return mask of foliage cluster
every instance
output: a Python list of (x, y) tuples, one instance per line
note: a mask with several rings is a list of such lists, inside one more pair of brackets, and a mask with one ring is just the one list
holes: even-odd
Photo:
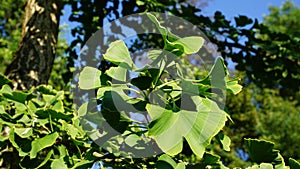
[[(60, 41), (57, 56), (49, 84), (55, 87), (56, 91), (50, 86), (40, 86), (24, 92), (18, 91), (13, 91), (6, 84), (10, 83), (1, 76), (0, 110), (1, 139), (0, 166), (9, 166), (19, 168), (19, 164), (26, 168), (41, 166), (45, 168), (60, 166), (65, 167), (79, 167), (86, 168), (92, 166), (96, 162), (102, 161), (100, 165), (126, 168), (153, 168), (159, 166), (174, 168), (183, 166), (182, 161), (188, 168), (197, 163), (194, 167), (199, 168), (207, 166), (220, 167), (221, 162), (230, 167), (248, 167), (253, 161), (258, 163), (254, 167), (271, 167), (267, 164), (260, 164), (264, 160), (257, 161), (248, 159), (246, 154), (247, 148), (243, 138), (259, 138), (271, 140), (276, 143), (274, 148), (281, 150), (285, 163), (289, 163), (291, 167), (296, 167), (294, 161), (288, 162), (290, 156), (300, 161), (297, 142), (299, 135), (299, 86), (299, 22), (300, 10), (288, 1), (280, 8), (272, 7), (270, 10), (271, 14), (265, 17), (264, 23), (259, 23), (245, 16), (238, 16), (231, 22), (224, 17), (220, 12), (216, 12), (213, 19), (202, 15), (200, 10), (186, 1), (137, 1), (133, 0), (125, 1), (110, 0), (92, 1), (78, 1), (73, 0), (64, 2), (72, 8), (70, 20), (81, 24), (71, 30), (75, 39), (67, 50), (69, 57), (63, 57), (67, 43)], [(75, 48), (79, 45), (83, 45), (94, 32), (103, 26), (104, 21), (112, 21), (123, 16), (144, 11), (170, 12), (188, 20), (199, 27), (213, 42), (217, 44), (223, 58), (230, 58), (237, 64), (236, 69), (245, 74), (238, 77), (244, 77), (243, 86), (247, 86), (237, 95), (227, 97), (227, 108), (234, 123), (227, 121), (228, 127), (223, 128), (221, 133), (228, 135), (231, 139), (231, 153), (224, 152), (222, 145), (218, 143), (219, 133), (207, 147), (202, 159), (196, 157), (190, 149), (187, 142), (183, 139), (183, 151), (178, 155), (172, 156), (164, 155), (160, 157), (130, 160), (115, 156), (100, 148), (85, 134), (78, 122), (78, 116), (72, 108), (72, 104), (70, 92), (70, 81), (73, 72), (74, 60), (77, 56)], [(21, 37), (21, 21), (25, 0), (12, 1), (0, 1), (0, 28), (1, 32), (0, 43), (0, 72), (4, 72), (4, 69), (12, 59), (13, 54)], [(127, 50), (135, 51), (145, 44), (139, 44), (145, 41), (152, 47), (162, 46), (162, 37), (140, 36), (138, 41)], [(32, 150), (32, 142), (37, 141), (52, 133), (54, 142), (47, 142), (46, 146), (41, 146), (39, 150)], [(101, 76), (108, 76), (107, 82), (112, 80), (110, 76), (112, 71), (120, 71), (119, 64), (108, 64), (106, 68), (101, 69)], [(143, 78), (150, 79), (146, 69), (138, 71), (141, 77), (127, 83), (132, 86), (139, 86), (146, 90), (150, 89), (140, 85)], [(167, 85), (161, 89), (169, 95), (172, 85)], [(272, 143), (258, 142), (272, 148)], [(180, 102), (181, 97), (176, 97), (175, 106)], [(98, 103), (104, 95), (98, 95)], [(145, 104), (137, 106), (145, 110)], [(29, 143), (29, 147), (22, 147), (24, 143)], [(38, 152), (35, 158), (31, 156), (34, 152)], [(125, 121), (126, 125), (131, 124), (131, 120)], [(111, 84), (100, 83), (101, 87)], [(176, 88), (182, 84), (176, 81)], [(111, 65), (115, 67), (106, 72)], [(213, 154), (221, 155), (221, 159), (217, 157)], [(56, 97), (53, 102), (48, 99)], [(114, 41), (111, 35), (109, 42)], [(272, 161), (273, 166), (279, 163)], [(129, 128), (120, 126), (122, 130)], [(237, 157), (237, 152), (243, 152)], [(56, 118), (49, 117), (47, 113)], [(77, 127), (71, 129), (70, 125)], [(120, 72), (118, 77), (123, 77)], [(200, 76), (197, 80), (204, 78)], [(159, 97), (161, 92), (157, 92)]]
[(0, 72), (4, 72), (6, 67), (11, 61), (13, 57), (13, 52), (17, 50), (21, 35), (21, 30), (22, 24), (21, 26), (20, 18), (22, 18), (23, 14), (23, 5), (25, 4), (25, 0), (16, 0), (18, 1), (8, 0), (10, 1), (5, 1), (1, 2), (0, 9), (0, 62)]
[[(79, 87), (84, 90), (96, 90), (97, 96), (81, 106), (77, 113), (71, 108), (64, 104), (64, 92), (55, 90), (50, 86), (39, 86), (28, 91), (13, 91), (10, 86), (10, 81), (2, 75), (0, 81), (0, 99), (1, 103), (0, 110), (1, 135), (0, 140), (0, 157), (2, 165), (13, 168), (87, 168), (93, 166), (97, 161), (102, 167), (127, 168), (155, 168), (162, 169), (169, 168), (174, 169), (197, 168), (225, 168), (219, 157), (211, 152), (213, 138), (224, 150), (229, 151), (230, 139), (221, 130), (230, 116), (219, 107), (218, 97), (214, 97), (213, 89), (230, 92), (236, 94), (240, 92), (241, 88), (237, 81), (229, 79), (227, 70), (222, 60), (218, 58), (207, 77), (200, 79), (187, 79), (182, 72), (181, 67), (181, 58), (188, 54), (195, 53), (201, 48), (203, 39), (199, 37), (177, 37), (162, 26), (153, 15), (148, 14), (150, 19), (157, 25), (162, 32), (165, 46), (163, 51), (156, 51), (150, 52), (153, 63), (142, 68), (137, 68), (132, 61), (127, 48), (123, 41), (116, 41), (111, 43), (103, 58), (116, 65), (103, 72), (91, 67), (85, 67), (79, 77)], [(300, 164), (293, 159), (289, 159), (289, 166), (286, 166), (284, 161), (278, 150), (274, 150), (274, 144), (267, 141), (246, 138), (244, 144), (254, 165), (247, 168), (299, 168)], [(153, 138), (164, 155), (142, 158), (127, 158), (134, 155), (126, 152), (123, 154), (121, 149), (116, 146), (115, 141), (119, 141), (132, 148), (143, 148), (143, 144), (138, 144), (144, 137)], [(102, 147), (94, 143), (95, 139), (100, 139), (104, 132), (100, 132), (106, 122), (126, 138), (120, 138), (113, 134), (111, 140), (105, 140), (107, 144)], [(151, 117), (148, 123), (142, 123), (130, 118), (127, 113), (137, 110), (142, 114), (146, 111)], [(180, 156), (184, 141), (189, 146), (195, 156), (194, 160)], [(125, 74), (129, 71), (133, 71), (138, 73), (137, 77), (127, 81)], [(95, 107), (88, 106), (96, 100), (101, 106), (101, 113), (95, 112)], [(130, 97), (126, 91), (134, 92), (142, 97)], [(173, 78), (171, 72), (175, 70), (178, 77)], [(189, 44), (195, 41), (199, 42), (196, 44)], [(224, 74), (219, 77), (223, 70)]]

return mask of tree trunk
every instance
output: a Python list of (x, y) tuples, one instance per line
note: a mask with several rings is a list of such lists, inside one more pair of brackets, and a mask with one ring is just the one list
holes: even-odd
[(15, 89), (28, 89), (32, 87), (41, 84), (47, 84), (51, 71), (55, 55), (58, 33), (59, 19), (61, 12), (63, 4), (62, 0), (28, 0), (25, 9), (25, 16), (23, 21), (22, 30), (22, 38), (20, 42), (19, 47), (11, 64), (8, 66), (5, 74), (12, 80), (14, 81), (13, 84)]

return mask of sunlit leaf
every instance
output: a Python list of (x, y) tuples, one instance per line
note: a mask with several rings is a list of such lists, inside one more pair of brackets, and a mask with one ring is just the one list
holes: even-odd
[(68, 168), (63, 159), (61, 158), (57, 159), (56, 159), (52, 161), (51, 165), (51, 169), (59, 169), (57, 168), (62, 169), (68, 169)]
[(21, 111), (26, 111), (27, 108), (25, 104), (18, 102), (14, 102), (14, 107), (15, 105), (16, 110)]
[(93, 89), (97, 88), (101, 86), (100, 79), (101, 71), (95, 68), (91, 67), (85, 67), (82, 71), (79, 76), (79, 88), (88, 90), (89, 89)]
[(77, 112), (77, 115), (80, 117), (85, 116), (87, 112), (88, 104), (88, 102), (87, 102), (83, 104), (79, 107), (79, 108)]
[(62, 100), (58, 100), (54, 105), (52, 108), (54, 110), (58, 112), (64, 113), (65, 111), (64, 106)]
[(33, 130), (31, 129), (33, 128), (15, 128), (14, 130), (16, 134), (20, 136), (22, 138), (26, 138), (32, 135)]
[(62, 123), (62, 127), (61, 129), (67, 132), (68, 135), (75, 140), (76, 140), (76, 138), (79, 133), (78, 129), (72, 125), (67, 123), (66, 121), (62, 120), (59, 121)]
[(239, 91), (240, 93), (243, 87), (239, 84), (238, 85), (238, 80), (231, 80), (226, 82), (228, 83), (226, 84), (227, 86), (227, 91), (228, 91), (235, 95), (239, 93)]
[(94, 162), (93, 160), (89, 161), (90, 160), (82, 160), (79, 162), (75, 163), (75, 165), (71, 168), (74, 169), (79, 169), (90, 168)]
[(50, 134), (45, 136), (41, 138), (39, 138), (35, 140), (31, 143), (32, 148), (30, 152), (30, 157), (31, 159), (36, 157), (38, 152), (45, 148), (52, 146), (55, 142), (58, 137), (59, 136), (57, 132)]
[(11, 94), (13, 91), (9, 85), (5, 84), (6, 85), (3, 85), (0, 91), (1, 94), (7, 93), (5, 94)]
[(218, 139), (222, 145), (223, 149), (226, 151), (230, 151), (230, 145), (231, 141), (230, 138), (222, 133), (219, 133), (217, 139), (218, 137)]
[(138, 6), (141, 6), (145, 4), (145, 2), (139, 0), (136, 2)]
[(226, 113), (220, 110), (216, 104), (208, 99), (201, 98), (198, 96), (192, 96), (193, 101), (197, 107), (197, 112), (192, 111), (182, 110), (175, 112), (166, 109), (156, 105), (148, 104), (146, 108), (149, 114), (153, 120), (150, 125), (149, 135), (154, 137), (159, 147), (166, 153), (170, 155), (175, 155), (181, 152), (182, 148), (182, 141), (183, 137), (185, 138), (193, 151), (198, 156), (202, 157), (206, 147), (210, 142), (213, 136), (217, 134), (225, 124), (226, 119)]
[(177, 169), (185, 169), (186, 168), (184, 163), (178, 163), (176, 167), (174, 168)]
[(120, 66), (116, 67), (111, 67), (108, 71), (107, 69), (106, 74), (114, 79), (119, 81), (126, 82), (127, 78), (126, 79), (127, 75), (127, 69), (124, 68)]
[(248, 169), (273, 169), (273, 165), (270, 163), (262, 163), (259, 165), (255, 165), (245, 168)]
[(204, 43), (204, 39), (202, 37), (196, 36), (189, 36), (191, 37), (187, 37), (181, 38), (179, 39), (174, 42), (171, 43), (174, 44), (178, 44), (183, 46), (184, 53), (187, 54), (192, 54), (198, 52), (203, 45)]
[(125, 45), (124, 41), (120, 40), (119, 40), (112, 42), (109, 47), (105, 54), (103, 54), (104, 58), (105, 59), (117, 65), (129, 70), (136, 69), (136, 67), (133, 62), (131, 58), (130, 54), (126, 45)]
[(125, 142), (128, 146), (132, 147), (136, 145), (137, 144), (139, 143), (137, 142), (141, 140), (140, 136), (139, 136), (135, 134), (130, 134), (130, 135), (126, 137)]
[(165, 41), (167, 41), (167, 38), (168, 32), (166, 28), (162, 26), (161, 25), (160, 23), (154, 15), (150, 13), (146, 13), (149, 19), (155, 24), (158, 29), (164, 40)]

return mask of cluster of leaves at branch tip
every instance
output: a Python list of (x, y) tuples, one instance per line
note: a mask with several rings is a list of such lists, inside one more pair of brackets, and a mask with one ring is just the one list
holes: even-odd
[[(102, 102), (102, 108), (108, 107), (114, 107), (123, 118), (128, 120), (127, 123), (132, 123), (135, 121), (115, 107), (107, 104), (119, 104), (123, 102), (128, 105), (132, 105), (134, 110), (141, 112), (146, 111), (150, 117), (150, 122), (146, 124), (148, 130), (142, 134), (154, 139), (159, 147), (165, 154), (158, 159), (157, 168), (170, 168), (183, 169), (187, 167), (183, 162), (177, 163), (170, 157), (178, 154), (182, 151), (184, 138), (186, 140), (194, 154), (203, 159), (202, 163), (194, 165), (193, 167), (206, 167), (227, 168), (220, 161), (220, 157), (209, 153), (206, 149), (211, 143), (212, 138), (217, 139), (225, 151), (230, 151), (230, 138), (221, 132), (229, 116), (226, 112), (222, 110), (212, 96), (208, 89), (217, 88), (221, 90), (237, 94), (242, 90), (242, 86), (238, 84), (238, 79), (229, 79), (229, 74), (225, 65), (222, 59), (218, 58), (208, 76), (200, 80), (190, 79), (185, 78), (182, 72), (178, 58), (182, 58), (186, 55), (198, 52), (204, 42), (203, 38), (194, 36), (181, 38), (173, 34), (160, 24), (160, 23), (154, 15), (147, 13), (148, 17), (153, 21), (159, 30), (164, 40), (164, 47), (162, 51), (156, 50), (148, 52), (148, 57), (152, 60), (152, 64), (146, 64), (143, 68), (138, 68), (132, 60), (129, 52), (124, 42), (119, 40), (112, 43), (107, 51), (104, 55), (104, 59), (118, 66), (112, 67), (105, 72), (102, 72), (95, 68), (91, 67), (85, 67), (82, 71), (79, 77), (79, 88), (87, 90), (97, 90), (97, 99), (106, 100), (106, 96), (112, 98), (112, 93), (116, 94), (120, 100), (109, 102)], [(282, 157), (277, 150), (273, 149), (274, 144), (267, 141), (251, 139), (245, 140), (251, 159), (257, 164), (247, 168), (273, 168), (273, 166), (287, 168)], [(162, 79), (162, 74), (169, 74), (167, 70), (168, 66), (174, 66), (178, 75), (177, 79)], [(137, 72), (139, 76), (130, 80), (126, 78), (129, 71)], [(141, 135), (131, 131), (125, 133), (129, 137), (134, 135), (136, 139), (142, 139)], [(290, 168), (299, 168), (299, 163), (290, 158)], [(194, 105), (193, 109), (185, 109), (183, 100), (190, 100), (190, 106)], [(130, 91), (142, 97), (130, 97), (126, 95), (126, 91)], [(107, 78), (108, 75), (112, 80), (108, 82), (100, 78)], [(157, 100), (151, 101), (152, 94), (156, 95)], [(172, 57), (169, 57), (164, 51), (172, 53)], [(122, 132), (126, 131), (126, 124)], [(178, 101), (184, 105), (178, 105)], [(137, 103), (143, 103), (136, 107)], [(118, 82), (114, 85), (113, 81)], [(83, 112), (84, 115), (89, 112)]]
[[(102, 72), (96, 68), (86, 66), (79, 75), (79, 87), (86, 90), (97, 89), (97, 99), (105, 100), (112, 92), (120, 96), (121, 101), (107, 102), (109, 104), (119, 104), (123, 102), (129, 105), (141, 102), (147, 103), (135, 110), (146, 110), (150, 117), (151, 121), (148, 125), (148, 130), (146, 135), (154, 139), (162, 151), (169, 155), (174, 155), (178, 154), (182, 151), (183, 139), (187, 141), (190, 147), (195, 154), (200, 157), (204, 155), (206, 147), (210, 144), (212, 138), (218, 134), (224, 126), (228, 118), (228, 114), (218, 106), (218, 105), (213, 99), (213, 94), (207, 91), (209, 89), (216, 88), (236, 94), (240, 92), (242, 88), (238, 83), (238, 80), (229, 79), (229, 74), (222, 59), (218, 58), (208, 76), (201, 80), (191, 79), (187, 79), (182, 73), (180, 59), (186, 55), (198, 52), (203, 44), (204, 38), (195, 36), (181, 38), (173, 34), (160, 24), (156, 17), (148, 12), (149, 19), (154, 22), (161, 34), (165, 42), (165, 48), (161, 51), (150, 51), (148, 54), (152, 60), (152, 63), (139, 68), (135, 65), (125, 44), (121, 39), (111, 43), (105, 54), (103, 54), (105, 60), (114, 63), (117, 67), (112, 67), (105, 72)], [(178, 77), (174, 78), (162, 79), (162, 74), (168, 74), (169, 67), (174, 67), (177, 71)], [(222, 137), (217, 137), (223, 145), (224, 149), (228, 151), (230, 142), (228, 137), (223, 135)], [(139, 76), (131, 80), (127, 80), (126, 78), (129, 71), (137, 72)], [(101, 80), (104, 74), (114, 79), (102, 85)], [(140, 96), (134, 98), (126, 95), (124, 91), (131, 91)], [(103, 101), (102, 107), (111, 107)], [(171, 56), (167, 55), (165, 51), (174, 54)], [(125, 119), (131, 119), (128, 115)], [(157, 99), (152, 102), (151, 98)], [(127, 122), (131, 124), (134, 120)], [(117, 84), (112, 83), (117, 80)], [(121, 116), (126, 116), (127, 112)], [(165, 95), (167, 97), (162, 99)]]

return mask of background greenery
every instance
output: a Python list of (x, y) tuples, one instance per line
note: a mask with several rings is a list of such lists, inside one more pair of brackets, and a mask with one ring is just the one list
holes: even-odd
[[(299, 123), (300, 77), (299, 44), (300, 38), (299, 25), (300, 9), (288, 1), (281, 7), (270, 7), (270, 14), (264, 18), (263, 23), (250, 19), (246, 16), (236, 16), (234, 21), (227, 21), (220, 11), (216, 13), (213, 18), (202, 15), (200, 7), (184, 1), (126, 1), (70, 1), (63, 2), (71, 7), (72, 11), (69, 18), (70, 21), (80, 23), (70, 31), (74, 39), (69, 47), (64, 39), (59, 38), (56, 57), (48, 84), (52, 86), (41, 86), (24, 92), (13, 91), (1, 81), (1, 130), (4, 134), (1, 138), (1, 159), (0, 164), (4, 167), (19, 168), (19, 163), (25, 168), (34, 168), (43, 163), (45, 168), (60, 166), (82, 166), (86, 168), (98, 161), (104, 161), (108, 166), (123, 167), (153, 167), (158, 159), (174, 164), (166, 156), (149, 159), (139, 159), (128, 161), (114, 156), (100, 154), (104, 151), (96, 145), (86, 145), (89, 139), (83, 132), (78, 122), (78, 117), (72, 108), (71, 79), (73, 74), (74, 60), (78, 57), (76, 46), (82, 47), (91, 35), (103, 26), (104, 19), (111, 21), (126, 15), (145, 11), (168, 12), (188, 20), (199, 27), (217, 47), (225, 61), (229, 58), (238, 65), (231, 75), (241, 78), (240, 82), (245, 88), (237, 95), (228, 94), (226, 106), (233, 122), (228, 120), (223, 132), (231, 138), (231, 152), (224, 152), (215, 139), (209, 148), (210, 152), (219, 155), (223, 164), (230, 167), (246, 167), (253, 164), (243, 138), (252, 138), (265, 139), (275, 143), (275, 149), (279, 149), (287, 165), (290, 157), (300, 161), (299, 146)], [(22, 30), (21, 25), (23, 16), (25, 1), (0, 1), (0, 28), (1, 32), (0, 43), (0, 71), (3, 75), (7, 66), (13, 59), (13, 56), (18, 47)], [(134, 45), (129, 48), (130, 51), (135, 51), (143, 48), (156, 47), (162, 48), (161, 37), (141, 35)], [(209, 164), (206, 159), (215, 159), (208, 154), (202, 161), (190, 152), (189, 148), (185, 148), (182, 153), (174, 157), (175, 161), (185, 160), (195, 164), (201, 161), (203, 165)], [(31, 142), (46, 137), (51, 141), (46, 143), (38, 150), (30, 148), (22, 145)], [(104, 61), (100, 70), (104, 71), (113, 65)], [(5, 135), (5, 126), (10, 126), (15, 134)], [(47, 117), (40, 111), (47, 111)], [(118, 10), (119, 6), (127, 7)], [(212, 164), (219, 163), (216, 159)], [(36, 157), (36, 152), (42, 150)], [(63, 25), (60, 32), (64, 32)], [(150, 43), (143, 44), (144, 40)], [(51, 163), (46, 161), (51, 158)]]

